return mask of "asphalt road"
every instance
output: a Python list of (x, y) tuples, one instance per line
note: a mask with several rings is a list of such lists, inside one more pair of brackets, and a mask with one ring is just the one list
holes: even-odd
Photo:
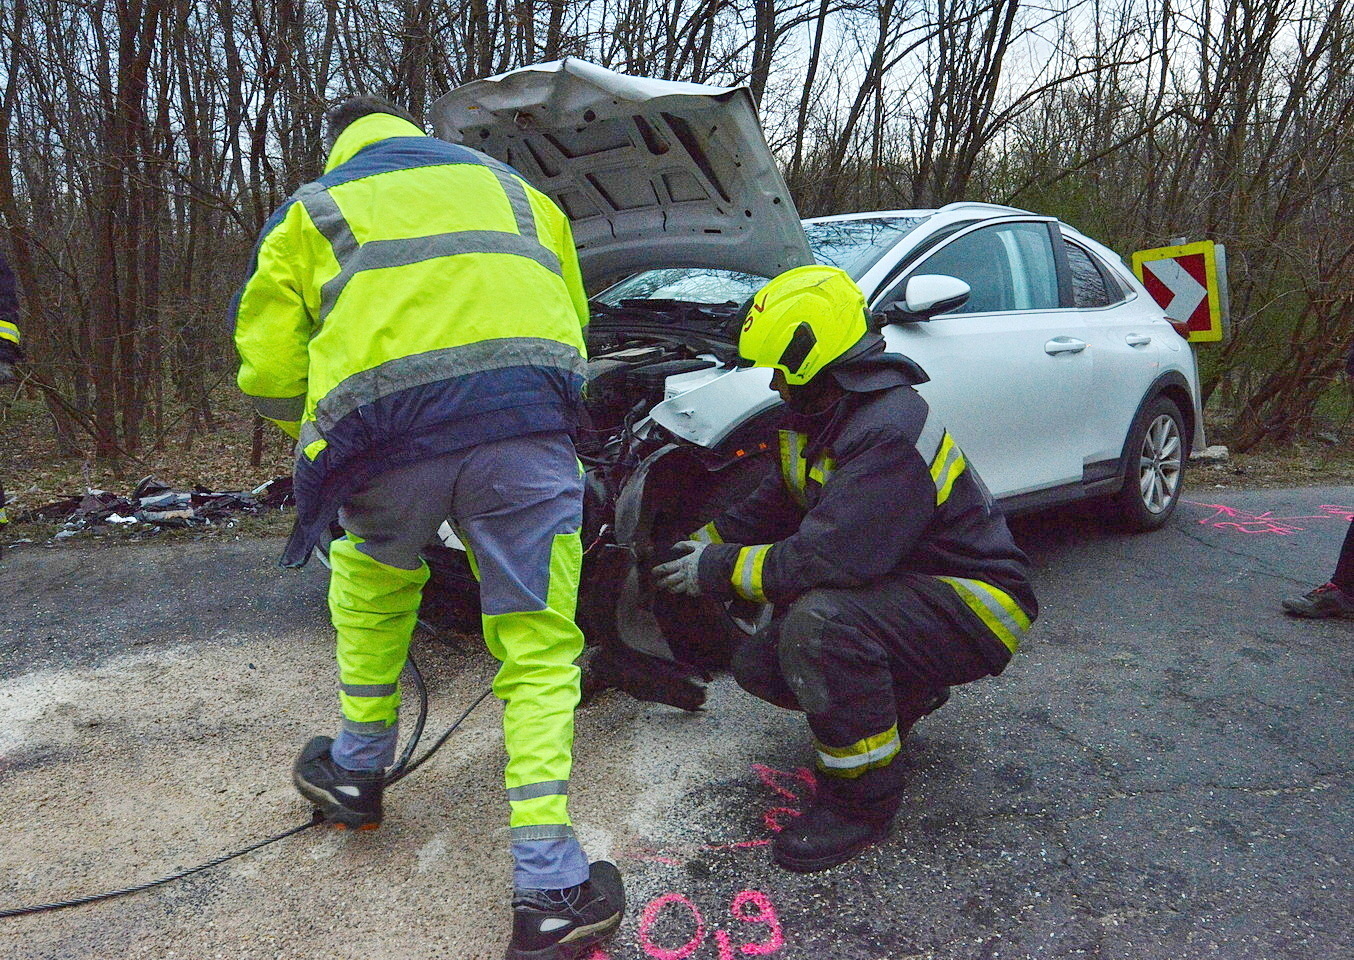
[[(989, 958), (1331, 958), (1353, 956), (1350, 659), (1354, 622), (1302, 622), (1281, 615), (1277, 601), (1328, 578), (1354, 502), (1354, 487), (1255, 492), (1195, 491), (1165, 531), (1123, 538), (1075, 510), (1035, 516), (1014, 525), (1034, 563), (1042, 614), (1030, 640), (1003, 676), (958, 689), (947, 708), (919, 724), (906, 750), (911, 792), (889, 841), (850, 864), (822, 874), (796, 877), (771, 865), (766, 844), (811, 790), (803, 723), (718, 680), (705, 713), (690, 716), (609, 693), (579, 715), (574, 814), (590, 853), (614, 857), (627, 877), (633, 907), (608, 960)], [(288, 576), (270, 565), (277, 541), (234, 544), (15, 550), (0, 568), (0, 910), (156, 876), (305, 819), (285, 771), (301, 740), (330, 726), (332, 671), (319, 568)], [(498, 957), (506, 934), (507, 868), (496, 705), (485, 706), (439, 758), (388, 796), (387, 826), (371, 835), (312, 831), (187, 883), (104, 905), (0, 922), (0, 954), (9, 957)], [(419, 642), (433, 692), (433, 727), (447, 721), (492, 672), (485, 654)]]

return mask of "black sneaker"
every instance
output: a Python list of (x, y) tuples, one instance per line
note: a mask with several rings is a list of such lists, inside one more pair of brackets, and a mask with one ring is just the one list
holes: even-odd
[(1316, 588), (1299, 598), (1291, 598), (1281, 601), (1285, 611), (1295, 616), (1318, 619), (1333, 618), (1343, 618), (1354, 619), (1354, 598), (1333, 583), (1328, 582)]
[(381, 824), (384, 771), (351, 771), (337, 765), (331, 757), (332, 737), (316, 736), (306, 744), (293, 766), (293, 780), (299, 792), (316, 807), (324, 820), (337, 826), (361, 829), (374, 829)]
[(584, 957), (619, 927), (625, 909), (625, 897), (623, 883), (618, 869), (611, 862), (599, 861), (591, 864), (589, 881), (565, 890), (515, 890), (512, 902), (513, 914), (512, 940), (506, 954), (507, 960), (573, 960)]
[(827, 803), (817, 802), (802, 815), (789, 823), (775, 838), (772, 845), (772, 855), (775, 862), (787, 870), (804, 873), (820, 871), (844, 863), (887, 836), (891, 827), (891, 820), (882, 823), (866, 821), (848, 817)]

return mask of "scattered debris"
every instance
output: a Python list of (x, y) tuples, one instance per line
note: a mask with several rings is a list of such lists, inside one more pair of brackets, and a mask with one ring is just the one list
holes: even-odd
[(20, 521), (64, 522), (65, 529), (55, 535), (56, 539), (69, 538), (82, 530), (101, 525), (122, 525), (145, 524), (157, 531), (166, 527), (186, 527), (220, 522), (231, 523), (233, 516), (243, 513), (254, 514), (270, 509), (280, 509), (294, 504), (291, 477), (281, 475), (249, 491), (212, 491), (199, 486), (190, 491), (177, 491), (152, 477), (142, 478), (128, 498), (99, 489), (90, 489), (82, 496), (71, 496), (21, 514), (14, 518)]

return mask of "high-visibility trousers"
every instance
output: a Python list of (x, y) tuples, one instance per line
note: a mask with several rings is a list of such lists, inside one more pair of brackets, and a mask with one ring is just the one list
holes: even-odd
[(418, 553), (448, 518), (466, 545), (480, 585), (484, 638), (491, 653), (502, 663), (492, 686), (505, 706), (506, 781), (517, 886), (554, 890), (586, 881), (589, 867), (572, 829), (567, 806), (574, 731), (573, 714), (580, 696), (580, 672), (574, 662), (583, 650), (583, 637), (574, 620), (581, 563), (582, 478), (572, 443), (565, 433), (540, 433), (490, 442), (384, 472), (346, 502), (339, 517), (348, 535), (331, 545), (330, 609), (336, 632), (343, 728), (332, 752), (337, 763), (354, 768), (383, 766), (393, 761), (400, 698), (399, 683), (428, 570)]

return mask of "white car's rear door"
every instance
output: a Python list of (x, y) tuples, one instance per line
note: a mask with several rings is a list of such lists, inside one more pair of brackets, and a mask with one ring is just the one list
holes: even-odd
[(900, 282), (873, 303), (876, 310), (900, 300), (907, 277), (942, 274), (966, 281), (972, 289), (969, 301), (957, 311), (928, 321), (889, 325), (884, 332), (890, 349), (914, 358), (932, 378), (918, 389), (938, 412), (996, 497), (1006, 497), (1081, 481), (1088, 405), (1091, 400), (1092, 358), (1081, 314), (1061, 306), (1050, 223), (1046, 221), (1007, 221), (973, 229), (955, 236), (911, 268)]
[(1067, 238), (1065, 246), (1075, 302), (1081, 314), (1093, 358), (1092, 386), (1095, 402), (1087, 407), (1085, 465), (1090, 479), (1104, 479), (1119, 472), (1118, 462), (1131, 425), (1148, 388), (1160, 375), (1165, 340), (1175, 336), (1155, 304), (1138, 298), (1117, 279), (1101, 258), (1109, 252), (1079, 238)]

